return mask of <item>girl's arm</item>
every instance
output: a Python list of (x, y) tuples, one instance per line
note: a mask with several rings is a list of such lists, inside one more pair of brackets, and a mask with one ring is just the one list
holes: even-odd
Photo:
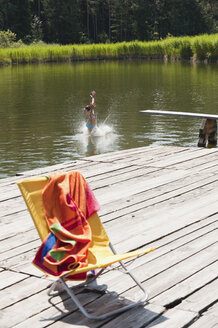
[(92, 91), (90, 96), (91, 96), (92, 99), (91, 104), (94, 109), (95, 106), (95, 100), (96, 92), (94, 91)]

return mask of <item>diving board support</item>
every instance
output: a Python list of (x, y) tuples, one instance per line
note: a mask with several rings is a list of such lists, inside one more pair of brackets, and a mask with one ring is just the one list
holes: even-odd
[(198, 147), (206, 147), (207, 143), (209, 147), (212, 146), (216, 146), (217, 144), (217, 124), (216, 120), (218, 119), (218, 115), (208, 114), (199, 113), (183, 112), (168, 111), (154, 110), (144, 110), (139, 112), (151, 115), (163, 115), (176, 116), (180, 116), (194, 118), (201, 118), (202, 120), (199, 131), (199, 134)]
[(199, 136), (198, 147), (205, 147), (207, 142), (208, 142), (208, 146), (213, 146), (217, 145), (217, 124), (216, 120), (212, 119), (203, 119), (199, 130)]

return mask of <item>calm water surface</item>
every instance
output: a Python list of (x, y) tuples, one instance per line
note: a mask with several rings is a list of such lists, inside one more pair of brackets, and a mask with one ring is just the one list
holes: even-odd
[[(218, 66), (201, 64), (194, 66), (187, 63), (170, 63), (137, 61), (122, 61), (118, 62), (91, 62), (67, 64), (52, 64), (0, 67), (0, 178), (11, 176), (23, 171), (54, 164), (100, 153), (156, 144), (184, 146), (196, 146), (197, 142), (200, 123), (199, 119), (182, 118), (176, 117), (149, 116), (139, 113), (140, 110), (151, 109), (182, 111), (217, 114), (218, 94)], [(91, 90), (97, 90), (96, 109), (99, 129), (98, 136), (88, 137), (84, 131), (83, 107), (90, 101), (89, 94)]]

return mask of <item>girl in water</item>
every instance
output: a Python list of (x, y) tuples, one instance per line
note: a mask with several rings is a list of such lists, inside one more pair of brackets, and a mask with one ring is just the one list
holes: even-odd
[(84, 113), (88, 120), (87, 121), (86, 126), (88, 129), (88, 130), (90, 134), (95, 127), (96, 125), (96, 117), (94, 111), (95, 104), (95, 100), (96, 92), (94, 91), (92, 91), (90, 97), (91, 95), (91, 100), (92, 98), (90, 105), (85, 106), (84, 111)]

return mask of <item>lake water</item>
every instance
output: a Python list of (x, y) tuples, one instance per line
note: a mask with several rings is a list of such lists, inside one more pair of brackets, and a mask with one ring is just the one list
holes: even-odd
[[(60, 163), (86, 156), (136, 147), (152, 145), (158, 145), (197, 146), (199, 127), (202, 120), (190, 118), (167, 116), (150, 116), (139, 113), (140, 110), (153, 109), (218, 114), (217, 106), (218, 102), (218, 66), (202, 64), (194, 65), (179, 62), (173, 63), (165, 63), (158, 61), (105, 61), (100, 62), (85, 62), (58, 64), (24, 65), (0, 68), (0, 178), (11, 176), (23, 171)], [(85, 132), (84, 125), (83, 107), (91, 101), (89, 95), (91, 90), (96, 90), (96, 110), (99, 130), (96, 136), (89, 137)]]

